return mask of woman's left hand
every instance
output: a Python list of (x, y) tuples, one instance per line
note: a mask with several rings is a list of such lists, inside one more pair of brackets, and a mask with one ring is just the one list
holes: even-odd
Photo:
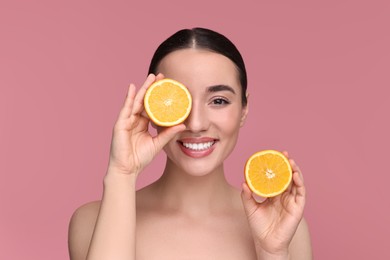
[[(275, 197), (267, 199), (260, 203), (253, 198), (252, 193), (246, 183), (243, 184), (242, 199), (245, 210), (253, 236), (258, 257), (264, 259), (289, 259), (289, 245), (294, 235), (303, 216), (303, 212), (305, 203), (305, 189), (301, 172), (299, 168), (293, 160), (289, 159), (293, 172), (293, 180), (287, 190), (281, 194)], [(283, 152), (284, 155), (288, 156), (288, 152)]]

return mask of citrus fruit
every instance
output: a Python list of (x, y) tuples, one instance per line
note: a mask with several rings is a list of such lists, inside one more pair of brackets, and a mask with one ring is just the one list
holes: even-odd
[(287, 189), (292, 179), (292, 169), (287, 157), (279, 151), (273, 150), (263, 150), (265, 151), (260, 151), (252, 155), (247, 161), (245, 167), (245, 179), (250, 189), (256, 194), (262, 197), (273, 197), (279, 195)]
[(163, 126), (173, 126), (181, 123), (189, 116), (192, 105), (192, 98), (187, 88), (181, 83), (172, 79), (164, 78), (153, 83), (146, 91), (144, 99), (144, 107), (149, 117), (156, 125)]

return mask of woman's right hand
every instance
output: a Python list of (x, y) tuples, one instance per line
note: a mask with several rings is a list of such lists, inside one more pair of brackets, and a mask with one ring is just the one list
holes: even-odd
[(138, 175), (176, 134), (185, 129), (183, 124), (167, 128), (155, 136), (151, 136), (148, 130), (149, 120), (144, 109), (144, 96), (148, 87), (154, 82), (163, 78), (162, 74), (156, 75), (150, 74), (137, 93), (134, 84), (130, 84), (127, 96), (114, 127), (111, 145), (108, 173), (133, 174)]

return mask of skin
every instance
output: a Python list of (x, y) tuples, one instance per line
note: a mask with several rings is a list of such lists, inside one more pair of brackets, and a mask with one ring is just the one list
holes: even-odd
[[(243, 107), (241, 101), (241, 89), (236, 69), (233, 63), (225, 56), (204, 50), (194, 49), (185, 49), (168, 54), (157, 67), (160, 73), (157, 77), (150, 75), (137, 93), (134, 85), (130, 85), (128, 95), (114, 127), (108, 170), (104, 180), (104, 191), (102, 200), (84, 205), (75, 211), (69, 226), (69, 252), (72, 260), (91, 259), (184, 259), (259, 259), (311, 259), (311, 249), (308, 228), (303, 216), (305, 200), (305, 190), (301, 173), (294, 161), (290, 159), (293, 170), (293, 183), (285, 193), (258, 204), (244, 183), (241, 191), (233, 187), (225, 180), (223, 163), (235, 147), (240, 128), (244, 125), (248, 110), (248, 106)], [(179, 81), (187, 86), (193, 98), (193, 106), (190, 116), (183, 124), (169, 128), (157, 128), (158, 136), (151, 136), (147, 129), (149, 122), (143, 107), (143, 97), (148, 86), (153, 82), (165, 76)], [(139, 191), (135, 191), (135, 183), (138, 176), (162, 149), (167, 155), (166, 167), (160, 179)], [(214, 142), (210, 153), (189, 151), (182, 147), (182, 142), (197, 143), (206, 139)], [(216, 91), (212, 86), (222, 85), (230, 87)]]

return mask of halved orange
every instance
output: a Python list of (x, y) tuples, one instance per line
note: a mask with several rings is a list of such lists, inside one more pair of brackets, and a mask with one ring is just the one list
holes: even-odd
[(292, 179), (292, 169), (287, 157), (279, 151), (273, 150), (263, 150), (265, 151), (260, 151), (252, 155), (247, 161), (245, 167), (245, 179), (250, 189), (256, 194), (262, 197), (274, 197), (284, 192), (290, 184)]
[(181, 83), (172, 79), (164, 78), (153, 83), (147, 90), (144, 99), (144, 107), (149, 117), (156, 125), (168, 127), (182, 123), (189, 116), (192, 105), (192, 98), (187, 88)]

